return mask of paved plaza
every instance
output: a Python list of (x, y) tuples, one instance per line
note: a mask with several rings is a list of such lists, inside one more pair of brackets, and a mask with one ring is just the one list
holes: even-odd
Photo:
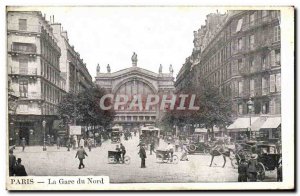
[[(26, 168), (28, 175), (33, 176), (85, 176), (89, 175), (93, 176), (110, 176), (110, 182), (116, 183), (143, 182), (153, 183), (182, 182), (236, 182), (238, 178), (237, 170), (232, 167), (228, 158), (226, 166), (222, 169), (223, 161), (222, 157), (215, 157), (213, 167), (209, 167), (211, 158), (209, 154), (201, 154), (189, 155), (189, 161), (179, 161), (178, 164), (163, 163), (156, 160), (155, 154), (151, 155), (147, 150), (146, 169), (140, 168), (140, 159), (138, 154), (139, 148), (137, 146), (139, 142), (138, 135), (127, 141), (122, 141), (127, 151), (126, 155), (130, 156), (131, 160), (130, 165), (120, 164), (108, 164), (108, 150), (115, 150), (116, 144), (111, 144), (110, 140), (104, 142), (101, 147), (93, 148), (90, 153), (85, 147), (88, 156), (84, 161), (85, 169), (78, 169), (79, 160), (75, 158), (76, 150), (67, 151), (65, 147), (58, 149), (54, 146), (48, 147), (46, 152), (42, 150), (42, 146), (35, 146), (27, 147), (23, 153), (21, 147), (17, 147), (14, 152), (17, 158), (22, 158), (22, 161)], [(271, 172), (266, 172), (266, 177), (265, 181), (276, 181), (276, 170)], [(159, 148), (164, 149), (167, 145), (162, 141)], [(182, 152), (176, 152), (179, 158)]]

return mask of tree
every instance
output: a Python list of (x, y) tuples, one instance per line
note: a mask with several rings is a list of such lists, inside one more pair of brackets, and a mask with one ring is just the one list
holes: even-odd
[(231, 97), (226, 97), (221, 93), (217, 87), (212, 85), (211, 83), (205, 82), (202, 87), (200, 91), (199, 89), (200, 95), (200, 107), (199, 111), (195, 120), (196, 122), (204, 127), (208, 128), (212, 128), (211, 129), (213, 133), (213, 126), (217, 126), (220, 127), (228, 125), (231, 123), (232, 107), (232, 102), (230, 98)]
[[(210, 128), (213, 133), (213, 126), (217, 126), (220, 127), (225, 126), (231, 123), (232, 103), (229, 97), (225, 97), (220, 93), (219, 89), (208, 82), (204, 82), (201, 86), (197, 86), (191, 85), (188, 87), (181, 90), (178, 94), (182, 93), (185, 94), (196, 94), (195, 106), (199, 106), (199, 110), (177, 110), (167, 111), (162, 119), (162, 122), (171, 126), (175, 125), (178, 126), (183, 126), (189, 124), (193, 125), (196, 124), (200, 125), (200, 127)], [(178, 103), (174, 104), (178, 106)]]
[[(105, 127), (109, 126), (113, 120), (115, 113), (113, 109), (107, 110), (102, 110), (100, 107), (100, 100), (103, 95), (107, 94), (103, 88), (96, 87), (92, 87), (79, 93), (68, 93), (64, 96), (62, 101), (58, 104), (58, 114), (64, 121), (66, 123), (72, 122), (77, 125), (94, 126), (99, 125)], [(107, 98), (105, 104), (110, 104), (110, 100)]]

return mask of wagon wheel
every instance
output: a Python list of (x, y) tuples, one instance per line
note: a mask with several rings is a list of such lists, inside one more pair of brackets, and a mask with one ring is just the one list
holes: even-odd
[(124, 163), (128, 165), (129, 163), (130, 165), (130, 157), (129, 156), (125, 156), (124, 159)]
[(174, 164), (178, 164), (178, 162), (179, 160), (177, 155), (173, 155), (172, 159), (173, 157), (172, 163)]
[(110, 164), (115, 163), (115, 158), (113, 157), (108, 157), (108, 163)]
[(190, 152), (194, 152), (196, 150), (196, 146), (193, 144), (191, 144), (191, 146), (190, 144), (188, 148)]
[(260, 162), (258, 162), (257, 169), (257, 179), (260, 179), (258, 180), (263, 181), (265, 178), (265, 169), (264, 165)]

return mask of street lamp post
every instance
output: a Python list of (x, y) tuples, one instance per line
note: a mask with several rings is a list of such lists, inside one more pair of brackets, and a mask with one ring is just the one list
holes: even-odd
[(43, 149), (43, 151), (46, 151), (47, 150), (46, 145), (46, 128), (45, 130), (46, 126), (46, 121), (45, 118), (42, 122), (43, 129), (44, 133)]
[(253, 102), (251, 98), (249, 98), (249, 102), (248, 100), (247, 104), (249, 115), (250, 122), (249, 129), (249, 140), (251, 140), (251, 115), (254, 103)]

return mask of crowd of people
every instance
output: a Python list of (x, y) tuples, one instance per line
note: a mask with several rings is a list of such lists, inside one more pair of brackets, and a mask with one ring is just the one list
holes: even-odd
[(13, 149), (10, 149), (9, 152), (9, 176), (27, 176), (27, 173), (23, 164), (22, 165), (22, 160), (21, 158), (17, 158), (16, 160), (16, 156), (13, 153)]

